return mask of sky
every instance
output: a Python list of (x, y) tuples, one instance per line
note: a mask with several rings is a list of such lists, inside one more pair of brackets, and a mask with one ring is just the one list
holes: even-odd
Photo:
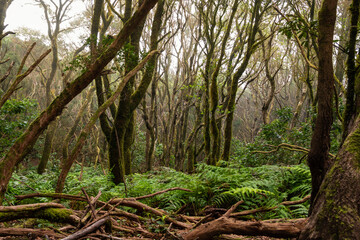
[(8, 9), (5, 20), (5, 24), (9, 24), (6, 29), (8, 31), (16, 31), (17, 28), (21, 27), (25, 27), (30, 28), (34, 30), (38, 30), (43, 33), (46, 33), (47, 29), (46, 22), (42, 19), (44, 19), (43, 10), (37, 6), (33, 6), (34, 0), (14, 0)]
[[(8, 25), (5, 31), (12, 31), (16, 32), (17, 28), (25, 27), (34, 30), (40, 31), (42, 34), (47, 35), (47, 26), (44, 15), (43, 9), (35, 5), (35, 0), (14, 0), (11, 4), (7, 11), (5, 20), (5, 24), (9, 24)], [(71, 9), (69, 13), (72, 17), (81, 12), (86, 8), (83, 2), (79, 0), (75, 0), (72, 4)], [(45, 0), (46, 2), (50, 0)]]

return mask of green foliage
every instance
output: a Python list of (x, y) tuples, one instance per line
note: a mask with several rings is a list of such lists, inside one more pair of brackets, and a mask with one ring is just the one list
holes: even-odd
[(255, 138), (254, 142), (246, 144), (237, 141), (233, 141), (232, 157), (233, 161), (241, 165), (250, 166), (260, 166), (266, 164), (298, 164), (300, 160), (304, 158), (305, 154), (301, 152), (290, 151), (286, 149), (281, 148), (277, 151), (270, 154), (260, 153), (255, 153), (259, 151), (265, 152), (273, 150), (278, 145), (282, 143), (288, 143), (286, 144), (296, 145), (307, 148), (310, 144), (312, 130), (311, 121), (309, 121), (302, 123), (297, 127), (291, 128), (289, 126), (293, 116), (291, 108), (286, 107), (276, 111), (276, 118), (271, 123), (262, 126), (260, 132)]
[[(297, 200), (310, 193), (310, 173), (307, 167), (303, 165), (283, 167), (277, 166), (263, 166), (254, 168), (248, 167), (235, 168), (230, 166), (225, 167), (211, 166), (200, 164), (197, 168), (197, 174), (190, 175), (167, 168), (162, 168), (142, 174), (134, 174), (127, 177), (127, 194), (123, 185), (115, 186), (109, 179), (109, 175), (103, 175), (100, 169), (94, 169), (90, 167), (85, 167), (83, 172), (82, 181), (78, 180), (82, 168), (78, 165), (70, 172), (65, 185), (64, 193), (71, 194), (81, 194), (81, 188), (85, 187), (88, 194), (94, 196), (101, 190), (102, 194), (100, 199), (106, 201), (114, 197), (135, 197), (145, 195), (169, 188), (180, 187), (189, 189), (193, 192), (179, 191), (173, 191), (142, 200), (146, 204), (173, 212), (183, 208), (187, 214), (200, 214), (206, 206), (211, 205), (217, 207), (228, 208), (241, 199), (245, 202), (238, 207), (238, 211), (259, 208), (267, 208), (276, 206), (281, 202), (287, 200)], [(9, 203), (15, 202), (14, 195), (32, 193), (31, 187), (40, 192), (52, 192), (55, 186), (57, 175), (52, 171), (39, 176), (34, 170), (27, 170), (26, 175), (14, 174), (10, 182), (6, 198)], [(305, 217), (307, 213), (308, 203), (289, 207), (284, 206), (268, 212), (255, 214), (249, 217), (258, 218)], [(28, 202), (50, 201), (47, 198), (24, 200)]]
[(287, 21), (279, 30), (280, 33), (284, 35), (289, 39), (293, 37), (293, 35), (294, 31), (301, 42), (301, 45), (308, 47), (309, 45), (309, 37), (312, 36), (317, 37), (318, 30), (318, 20), (314, 20), (309, 23), (304, 19), (299, 17), (294, 16), (290, 16), (291, 21)]
[(11, 99), (6, 102), (0, 110), (0, 158), (4, 153), (14, 142), (22, 133), (29, 123), (33, 120), (37, 113), (37, 101), (28, 99), (19, 100), (15, 99)]
[(65, 66), (63, 70), (64, 72), (69, 71), (77, 71), (84, 72), (86, 68), (90, 63), (90, 56), (78, 55), (73, 59)]
[[(266, 164), (294, 165), (302, 161), (306, 160), (307, 153), (296, 151), (291, 151), (290, 149), (282, 148), (272, 152), (269, 151), (275, 150), (278, 145), (282, 143), (298, 146), (309, 149), (312, 136), (312, 132), (314, 115), (310, 111), (308, 119), (304, 122), (298, 124), (298, 126), (290, 128), (290, 124), (293, 117), (292, 109), (286, 107), (276, 111), (276, 118), (271, 123), (262, 126), (259, 134), (255, 137), (254, 142), (246, 144), (234, 139), (232, 146), (232, 161), (241, 166), (260, 166)], [(331, 152), (335, 154), (340, 146), (341, 126), (340, 121), (335, 121), (332, 126), (331, 135), (332, 140), (331, 145)]]

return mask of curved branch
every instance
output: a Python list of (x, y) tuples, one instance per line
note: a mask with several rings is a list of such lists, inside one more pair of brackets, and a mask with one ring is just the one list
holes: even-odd
[[(253, 151), (250, 153), (257, 153), (268, 154), (276, 152), (281, 148), (284, 148), (291, 151), (296, 151), (300, 152), (309, 153), (310, 150), (306, 148), (300, 146), (288, 144), (286, 143), (282, 143), (277, 146), (266, 144), (266, 146), (272, 147), (275, 149), (268, 151)], [(333, 154), (329, 153), (329, 155), (331, 158), (335, 158), (336, 156)]]

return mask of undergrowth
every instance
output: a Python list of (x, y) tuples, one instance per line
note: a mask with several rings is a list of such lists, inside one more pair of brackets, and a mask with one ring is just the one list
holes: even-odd
[[(83, 168), (82, 182), (78, 180), (81, 168), (77, 165), (69, 174), (65, 186), (64, 193), (71, 194), (81, 194), (81, 188), (85, 187), (88, 194), (94, 196), (101, 190), (102, 194), (100, 199), (106, 201), (114, 197), (136, 197), (156, 192), (168, 188), (177, 187), (188, 188), (193, 192), (177, 191), (171, 191), (142, 201), (151, 206), (161, 208), (173, 213), (180, 209), (187, 214), (201, 214), (206, 206), (212, 206), (222, 208), (228, 208), (239, 200), (245, 201), (238, 207), (238, 211), (263, 207), (271, 207), (276, 206), (283, 201), (292, 200), (298, 200), (309, 194), (311, 190), (311, 181), (309, 169), (304, 165), (286, 166), (266, 165), (258, 167), (232, 167), (210, 166), (200, 163), (195, 174), (190, 175), (167, 168), (162, 168), (142, 174), (134, 174), (127, 177), (127, 193), (123, 184), (116, 186), (109, 180), (110, 176), (102, 173), (100, 169), (88, 167)], [(33, 193), (35, 189), (39, 192), (53, 192), (57, 177), (53, 170), (38, 176), (34, 168), (20, 174), (14, 173), (9, 185), (6, 197), (7, 205), (15, 202), (15, 195)], [(308, 203), (287, 207), (281, 206), (274, 210), (247, 217), (259, 219), (280, 218), (292, 218), (303, 217), (307, 215)], [(35, 199), (26, 199), (21, 203), (42, 202), (50, 201), (44, 197)]]

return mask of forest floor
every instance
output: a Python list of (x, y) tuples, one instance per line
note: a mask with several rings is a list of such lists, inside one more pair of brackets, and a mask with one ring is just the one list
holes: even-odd
[[(220, 215), (218, 208), (208, 209), (206, 216), (190, 216), (177, 213), (170, 214), (164, 210), (149, 206), (139, 201), (145, 199), (171, 191), (191, 191), (183, 188), (171, 188), (154, 193), (134, 198), (119, 198), (111, 199), (107, 202), (99, 201), (101, 191), (94, 197), (89, 196), (83, 188), (84, 196), (52, 193), (38, 193), (15, 196), (19, 200), (34, 198), (48, 198), (57, 199), (57, 201), (10, 206), (0, 206), (0, 222), (7, 222), (0, 225), (0, 236), (7, 237), (2, 239), (49, 239), (53, 240), (58, 239), (70, 240), (81, 239), (96, 239), (131, 240), (139, 239), (174, 240), (209, 240), (213, 239), (226, 240), (246, 239), (267, 240), (273, 239), (268, 237), (249, 237), (240, 235), (260, 235), (282, 237), (296, 237), (306, 222), (306, 219), (294, 219), (290, 220), (278, 219), (259, 221), (252, 220), (248, 221), (235, 219), (250, 213), (268, 211), (272, 209), (255, 209), (239, 212), (233, 212), (245, 201), (240, 201)], [(83, 202), (88, 204), (81, 210), (74, 210), (59, 203), (60, 198), (76, 202)], [(308, 200), (309, 196), (299, 201), (281, 203), (285, 206), (294, 205)], [(43, 219), (55, 224), (44, 224)], [(16, 222), (20, 219), (29, 219), (25, 221)], [(64, 223), (67, 225), (60, 225), (56, 223)], [(234, 233), (238, 235), (227, 235)]]

